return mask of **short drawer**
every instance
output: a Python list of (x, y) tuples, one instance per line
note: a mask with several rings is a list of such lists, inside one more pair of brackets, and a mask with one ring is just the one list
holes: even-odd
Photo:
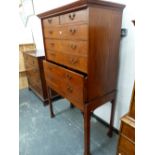
[(64, 53), (66, 53), (82, 56), (87, 56), (88, 54), (88, 42), (86, 41), (79, 41), (63, 40), (59, 40), (49, 39), (45, 39), (45, 44), (46, 50), (55, 51), (60, 51)]
[(135, 129), (131, 126), (130, 126), (127, 124), (123, 122), (122, 123), (121, 134), (122, 134), (128, 138), (133, 141), (135, 141)]
[(51, 86), (53, 90), (57, 91), (56, 92), (70, 100), (73, 104), (75, 104), (78, 108), (83, 109), (84, 99), (84, 80), (85, 80), (83, 75), (69, 70), (54, 64), (46, 61), (44, 61), (45, 76), (47, 84)]
[(84, 9), (84, 10), (77, 11), (65, 14), (60, 16), (60, 24), (66, 24), (78, 22), (88, 22), (88, 9)]
[(124, 137), (125, 136), (120, 135), (119, 144), (118, 151), (118, 155), (135, 155), (135, 147), (134, 143), (133, 143)]
[(59, 16), (55, 16), (57, 17), (51, 17), (43, 20), (43, 27), (49, 27), (55, 25), (59, 25)]
[(48, 27), (44, 28), (44, 38), (50, 38), (54, 39), (52, 38), (56, 39), (60, 39), (61, 37), (61, 33), (63, 32), (60, 31), (60, 27), (58, 26), (50, 26), (52, 27)]
[(88, 71), (88, 66), (87, 68), (88, 63), (87, 60), (88, 60), (86, 56), (80, 56), (67, 53), (58, 52), (54, 51), (50, 51), (48, 50), (47, 49), (46, 54), (48, 60), (56, 62), (60, 64), (71, 68), (82, 72), (87, 73)]

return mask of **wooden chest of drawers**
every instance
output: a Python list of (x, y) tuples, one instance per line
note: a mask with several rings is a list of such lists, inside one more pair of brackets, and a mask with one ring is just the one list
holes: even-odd
[[(43, 63), (44, 57), (45, 59), (44, 53), (34, 50), (32, 51), (28, 51), (23, 53), (24, 55), (24, 61), (26, 69), (26, 74), (27, 76), (29, 89), (33, 91), (44, 103), (45, 105), (48, 104), (48, 100), (46, 84), (44, 73)], [(53, 92), (54, 98), (56, 94), (53, 90)]]
[(43, 53), (39, 53), (39, 50), (38, 52), (36, 51), (32, 51), (28, 52), (24, 52), (24, 59), (26, 70), (26, 72), (28, 80), (29, 89), (31, 89), (44, 103), (48, 103), (45, 101), (47, 101), (47, 97), (46, 84), (44, 74), (43, 65), (44, 55)]
[[(89, 155), (90, 151), (90, 115), (93, 110), (111, 100), (112, 105), (111, 118), (110, 123), (109, 136), (112, 136), (112, 130), (115, 102), (116, 88), (118, 64), (119, 49), (122, 15), (123, 10), (125, 6), (120, 4), (97, 0), (81, 0), (73, 3), (38, 15), (41, 20), (45, 51), (46, 62), (44, 60), (45, 75), (47, 87), (51, 88), (64, 97), (73, 103), (73, 105), (80, 109), (84, 114), (84, 139), (85, 143), (84, 154)], [(53, 112), (52, 103), (51, 104), (51, 115), (54, 116)]]

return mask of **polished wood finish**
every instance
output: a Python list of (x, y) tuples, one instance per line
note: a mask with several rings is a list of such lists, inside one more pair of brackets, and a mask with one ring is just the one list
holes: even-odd
[(135, 106), (134, 108), (135, 104), (135, 86), (134, 86), (131, 99), (129, 111), (126, 115), (121, 118), (121, 122), (120, 133), (118, 144), (117, 155), (135, 155)]
[[(61, 95), (69, 100), (75, 106), (80, 109), (84, 116), (84, 155), (90, 155), (90, 120), (91, 114), (95, 109), (109, 101), (112, 101), (112, 106), (110, 124), (108, 135), (112, 137), (112, 132), (114, 116), (115, 106), (116, 86), (118, 67), (118, 61), (120, 37), (121, 28), (122, 12), (125, 6), (123, 5), (97, 0), (82, 0), (38, 15), (41, 19), (46, 59), (44, 63), (46, 81), (48, 87), (53, 89)], [(46, 21), (54, 17), (58, 21), (50, 25)], [(51, 116), (54, 116), (52, 105), (51, 103)]]

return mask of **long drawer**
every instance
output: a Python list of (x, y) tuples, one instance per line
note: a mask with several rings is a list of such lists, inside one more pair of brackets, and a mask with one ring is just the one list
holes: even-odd
[(80, 109), (83, 109), (84, 101), (84, 87), (85, 79), (83, 75), (69, 70), (54, 64), (46, 61), (44, 61), (45, 76), (47, 84), (51, 86), (51, 88), (61, 95), (67, 98), (68, 99)]
[(74, 25), (69, 25), (57, 26), (45, 27), (44, 30), (44, 34), (45, 38), (56, 39), (64, 39), (79, 40), (88, 40), (88, 24), (78, 24)]
[(66, 53), (77, 55), (84, 56), (88, 56), (88, 42), (86, 41), (80, 41), (64, 40), (49, 39), (45, 39), (45, 46), (46, 50), (55, 51), (60, 51)]
[(52, 51), (47, 50), (46, 52), (47, 60), (53, 61), (55, 62), (71, 68), (75, 70), (82, 71), (80, 72), (86, 73), (88, 72), (87, 65), (88, 65), (87, 61), (87, 57), (85, 56), (74, 55), (72, 54), (60, 52)]

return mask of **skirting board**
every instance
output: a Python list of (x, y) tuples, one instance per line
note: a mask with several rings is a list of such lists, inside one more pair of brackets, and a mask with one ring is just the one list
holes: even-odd
[[(92, 112), (92, 117), (93, 117), (102, 124), (107, 127), (109, 127), (109, 124), (105, 121), (100, 118), (93, 113)], [(113, 127), (113, 131), (117, 134), (119, 134), (119, 130)]]

